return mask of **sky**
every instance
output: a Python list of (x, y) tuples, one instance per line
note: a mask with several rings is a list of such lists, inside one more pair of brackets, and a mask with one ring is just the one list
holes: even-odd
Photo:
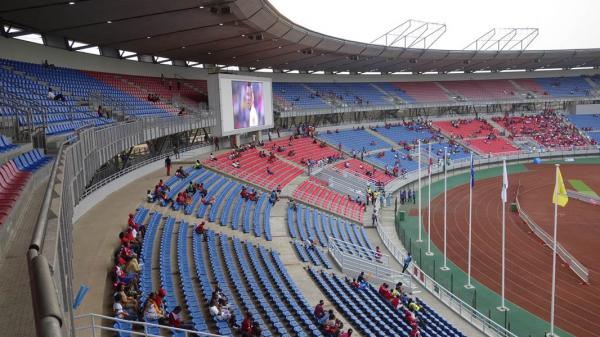
[(539, 28), (539, 35), (527, 49), (544, 49), (600, 48), (600, 0), (503, 0), (499, 1), (479, 0), (415, 0), (411, 1), (391, 0), (269, 0), (277, 10), (294, 22), (311, 30), (341, 38), (363, 42), (370, 42), (409, 19), (446, 24), (447, 32), (431, 47), (435, 49), (462, 49), (493, 28)]

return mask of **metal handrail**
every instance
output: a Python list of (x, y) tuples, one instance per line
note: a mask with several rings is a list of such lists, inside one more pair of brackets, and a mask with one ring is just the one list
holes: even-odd
[(43, 243), (48, 223), (48, 216), (59, 162), (62, 156), (64, 145), (61, 145), (52, 167), (51, 173), (45, 191), (43, 202), (27, 253), (27, 259), (34, 312), (37, 333), (38, 337), (62, 337), (62, 332), (63, 318), (62, 311), (58, 303), (53, 280), (51, 274), (50, 266), (45, 256), (41, 255), (43, 247)]
[(412, 277), (390, 267), (389, 262), (389, 255), (382, 254), (381, 262), (377, 262), (369, 259), (362, 255), (357, 255), (346, 252), (342, 247), (346, 246), (369, 253), (368, 256), (374, 257), (376, 252), (354, 244), (341, 240), (329, 236), (328, 248), (334, 260), (344, 272), (349, 271), (357, 274), (363, 272), (367, 273), (379, 280), (384, 280), (394, 284), (401, 280), (406, 287), (413, 290)]
[[(145, 322), (121, 319), (114, 317), (91, 313), (80, 315), (74, 317), (75, 320), (81, 320), (88, 319), (90, 320), (89, 325), (80, 326), (75, 328), (75, 331), (81, 331), (92, 330), (92, 336), (96, 335), (95, 330), (116, 332), (120, 332), (132, 335), (150, 337), (163, 337), (160, 335), (155, 335), (147, 332), (147, 327), (169, 330), (169, 331), (183, 333), (185, 337), (192, 336), (223, 337), (226, 337), (221, 335), (179, 328), (163, 325)], [(130, 324), (133, 326), (140, 327), (142, 331), (134, 331), (133, 329), (129, 330), (114, 328), (114, 326), (106, 326), (101, 323), (98, 325), (98, 321), (102, 322), (104, 321), (124, 323)]]
[[(106, 185), (111, 182), (121, 177), (142, 167), (161, 160), (167, 157), (172, 155), (172, 153), (161, 153), (161, 154), (151, 157), (127, 167), (112, 174), (107, 177), (100, 180), (85, 189), (84, 193), (82, 194), (81, 199), (85, 198), (95, 191)], [(203, 147), (210, 146), (210, 143), (200, 143), (187, 147), (181, 148), (179, 152), (184, 152), (192, 150)]]

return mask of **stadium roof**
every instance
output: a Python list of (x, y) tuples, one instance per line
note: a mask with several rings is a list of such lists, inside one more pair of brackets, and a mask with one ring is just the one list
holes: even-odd
[[(25, 30), (11, 33), (6, 29), (3, 34), (10, 36), (32, 32), (41, 33), (45, 41), (57, 41), (57, 37), (85, 43), (76, 45), (65, 43), (65, 48), (77, 49), (96, 45), (104, 55), (118, 55), (118, 50), (131, 51), (141, 55), (150, 55), (175, 60), (193, 61), (205, 64), (236, 66), (251, 70), (265, 68), (311, 71), (342, 72), (410, 72), (414, 73), (463, 71), (468, 72), (487, 70), (495, 71), (520, 69), (600, 67), (600, 49), (508, 51), (481, 51), (396, 48), (345, 40), (309, 30), (290, 21), (265, 0), (221, 0), (209, 1), (187, 0), (105, 0), (101, 1), (83, 0), (78, 1), (34, 0), (2, 0), (0, 4), (0, 19), (3, 25), (20, 27)], [(55, 43), (45, 43), (57, 47)]]

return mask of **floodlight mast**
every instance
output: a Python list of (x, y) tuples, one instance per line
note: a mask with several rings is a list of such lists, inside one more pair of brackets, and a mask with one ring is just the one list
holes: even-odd
[(513, 50), (522, 51), (526, 50), (532, 42), (536, 39), (539, 34), (539, 28), (493, 28), (479, 37), (464, 48), (462, 50), (489, 51), (489, 50), (504, 51)]
[(422, 49), (429, 49), (446, 33), (446, 25), (442, 24), (409, 19), (370, 42), (376, 44), (381, 44), (390, 47), (417, 48), (422, 45)]

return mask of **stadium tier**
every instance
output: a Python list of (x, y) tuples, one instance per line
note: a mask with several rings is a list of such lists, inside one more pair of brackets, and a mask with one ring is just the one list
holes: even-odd
[(469, 101), (477, 102), (484, 101), (496, 101), (525, 100), (538, 97), (569, 98), (594, 96), (594, 88), (588, 83), (584, 77), (552, 77), (546, 78), (503, 80), (438, 81), (400, 82), (339, 83), (318, 83), (304, 82), (300, 83), (280, 82), (274, 83), (274, 95), (278, 97), (284, 108), (291, 109), (313, 109), (350, 106), (379, 106), (403, 104), (446, 103)]

